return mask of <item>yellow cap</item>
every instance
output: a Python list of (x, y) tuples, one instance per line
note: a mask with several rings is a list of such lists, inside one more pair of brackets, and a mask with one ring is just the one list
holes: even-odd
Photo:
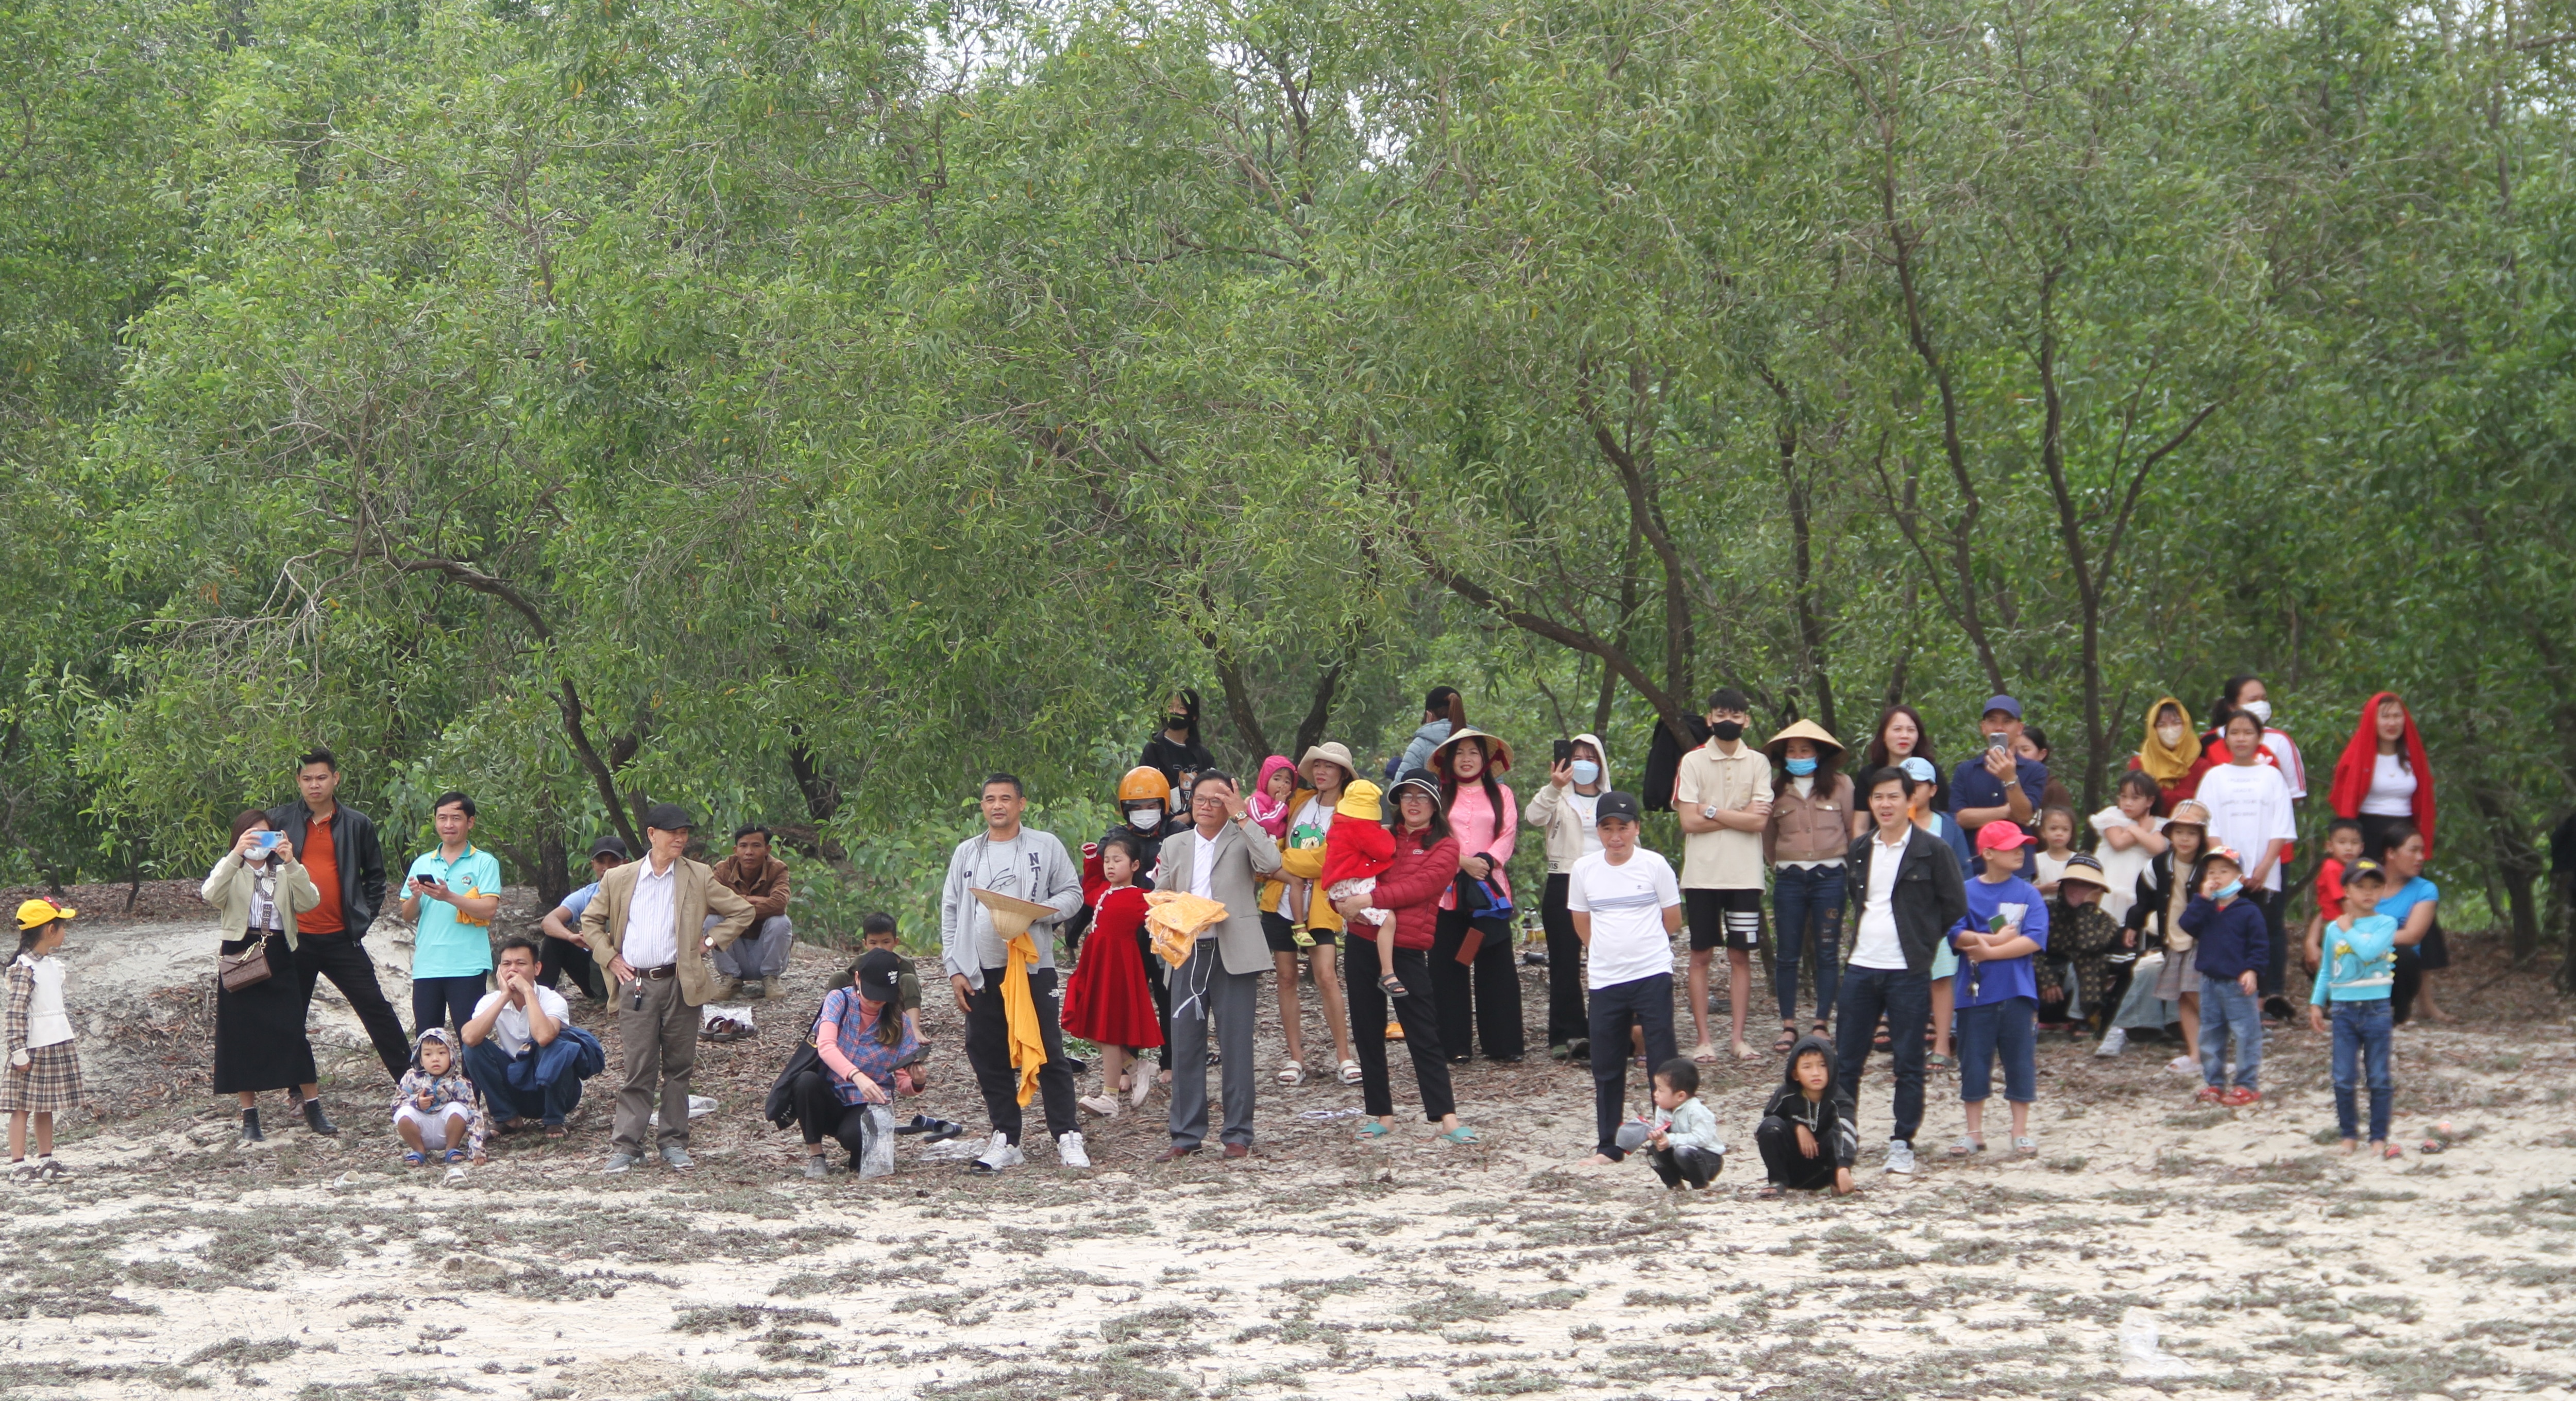
[(48, 900), (37, 898), (22, 902), (16, 909), (17, 927), (23, 931), (37, 928), (57, 920), (67, 920), (77, 916), (77, 910), (67, 906), (59, 906)]

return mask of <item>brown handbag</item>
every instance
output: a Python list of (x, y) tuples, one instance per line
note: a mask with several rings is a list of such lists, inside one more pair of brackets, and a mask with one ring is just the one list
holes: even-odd
[(239, 991), (269, 979), (274, 973), (268, 960), (266, 939), (262, 939), (240, 955), (227, 955), (218, 950), (218, 982), (223, 990)]

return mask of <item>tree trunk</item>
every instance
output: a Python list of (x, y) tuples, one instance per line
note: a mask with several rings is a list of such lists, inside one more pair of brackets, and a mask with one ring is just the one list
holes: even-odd
[(573, 889), (568, 854), (564, 843), (562, 826), (548, 804), (541, 818), (542, 823), (535, 844), (536, 856), (531, 874), (538, 898), (537, 907), (541, 912), (558, 908)]
[(2527, 840), (2499, 794), (2486, 784), (2472, 785), (2472, 802), (2485, 825), (2493, 856), (2492, 873), (2503, 891), (2509, 919), (2510, 961), (2522, 965), (2536, 954), (2539, 941), (2539, 916), (2533, 888), (2543, 874), (2541, 856), (2533, 843)]
[(1347, 649), (1344, 655), (1336, 658), (1324, 667), (1317, 680), (1308, 710), (1296, 729), (1294, 750), (1286, 756), (1293, 761), (1301, 761), (1306, 752), (1321, 741), (1328, 727), (1331, 708), (1337, 694), (1339, 683), (1346, 673), (1349, 659)]
[(818, 826), (829, 822), (836, 815), (841, 796), (836, 783), (823, 771), (805, 742), (800, 727), (789, 725), (791, 740), (787, 756), (791, 776), (803, 798), (809, 819)]

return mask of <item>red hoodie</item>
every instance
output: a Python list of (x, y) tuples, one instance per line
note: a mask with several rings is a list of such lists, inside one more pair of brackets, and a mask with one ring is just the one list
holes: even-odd
[(2422, 835), (2427, 859), (2433, 853), (2435, 820), (2434, 777), (2412, 713), (2394, 692), (2379, 692), (2363, 705), (2355, 733), (2337, 762), (2328, 802), (2339, 817), (2357, 818), (2370, 789), (2378, 750), (2377, 713), (2383, 701), (2397, 701), (2405, 718), (2400, 744), (2417, 783), (2411, 802), (2413, 820)]

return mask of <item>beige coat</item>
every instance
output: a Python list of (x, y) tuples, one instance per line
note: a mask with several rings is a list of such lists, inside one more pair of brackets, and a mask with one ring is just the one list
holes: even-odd
[[(730, 946), (754, 920), (752, 904), (717, 881), (710, 866), (679, 857), (673, 893), (675, 943), (678, 947), (677, 974), (685, 1003), (697, 1007), (717, 997), (721, 980), (712, 967), (705, 941), (711, 939), (717, 948)], [(649, 863), (649, 856), (608, 871), (582, 917), (580, 931), (586, 943), (603, 963), (620, 955), (636, 882)], [(712, 929), (701, 929), (710, 911), (721, 919)]]
[[(1584, 853), (1584, 826), (1580, 812), (1566, 799), (1576, 793), (1574, 786), (1558, 787), (1550, 779), (1542, 778), (1529, 802), (1521, 810), (1521, 826), (1544, 834), (1546, 870), (1552, 875), (1569, 873)], [(1597, 736), (1587, 732), (1571, 738), (1590, 745), (1600, 757), (1602, 773), (1594, 797), (1612, 789), (1606, 749)]]
[[(229, 850), (217, 864), (201, 887), (201, 898), (216, 909), (218, 928), (226, 942), (237, 941), (246, 937), (248, 916), (256, 874), (236, 853)], [(291, 950), (299, 939), (293, 917), (318, 905), (321, 898), (305, 867), (289, 858), (278, 872), (275, 893), (285, 920), (284, 935)]]

